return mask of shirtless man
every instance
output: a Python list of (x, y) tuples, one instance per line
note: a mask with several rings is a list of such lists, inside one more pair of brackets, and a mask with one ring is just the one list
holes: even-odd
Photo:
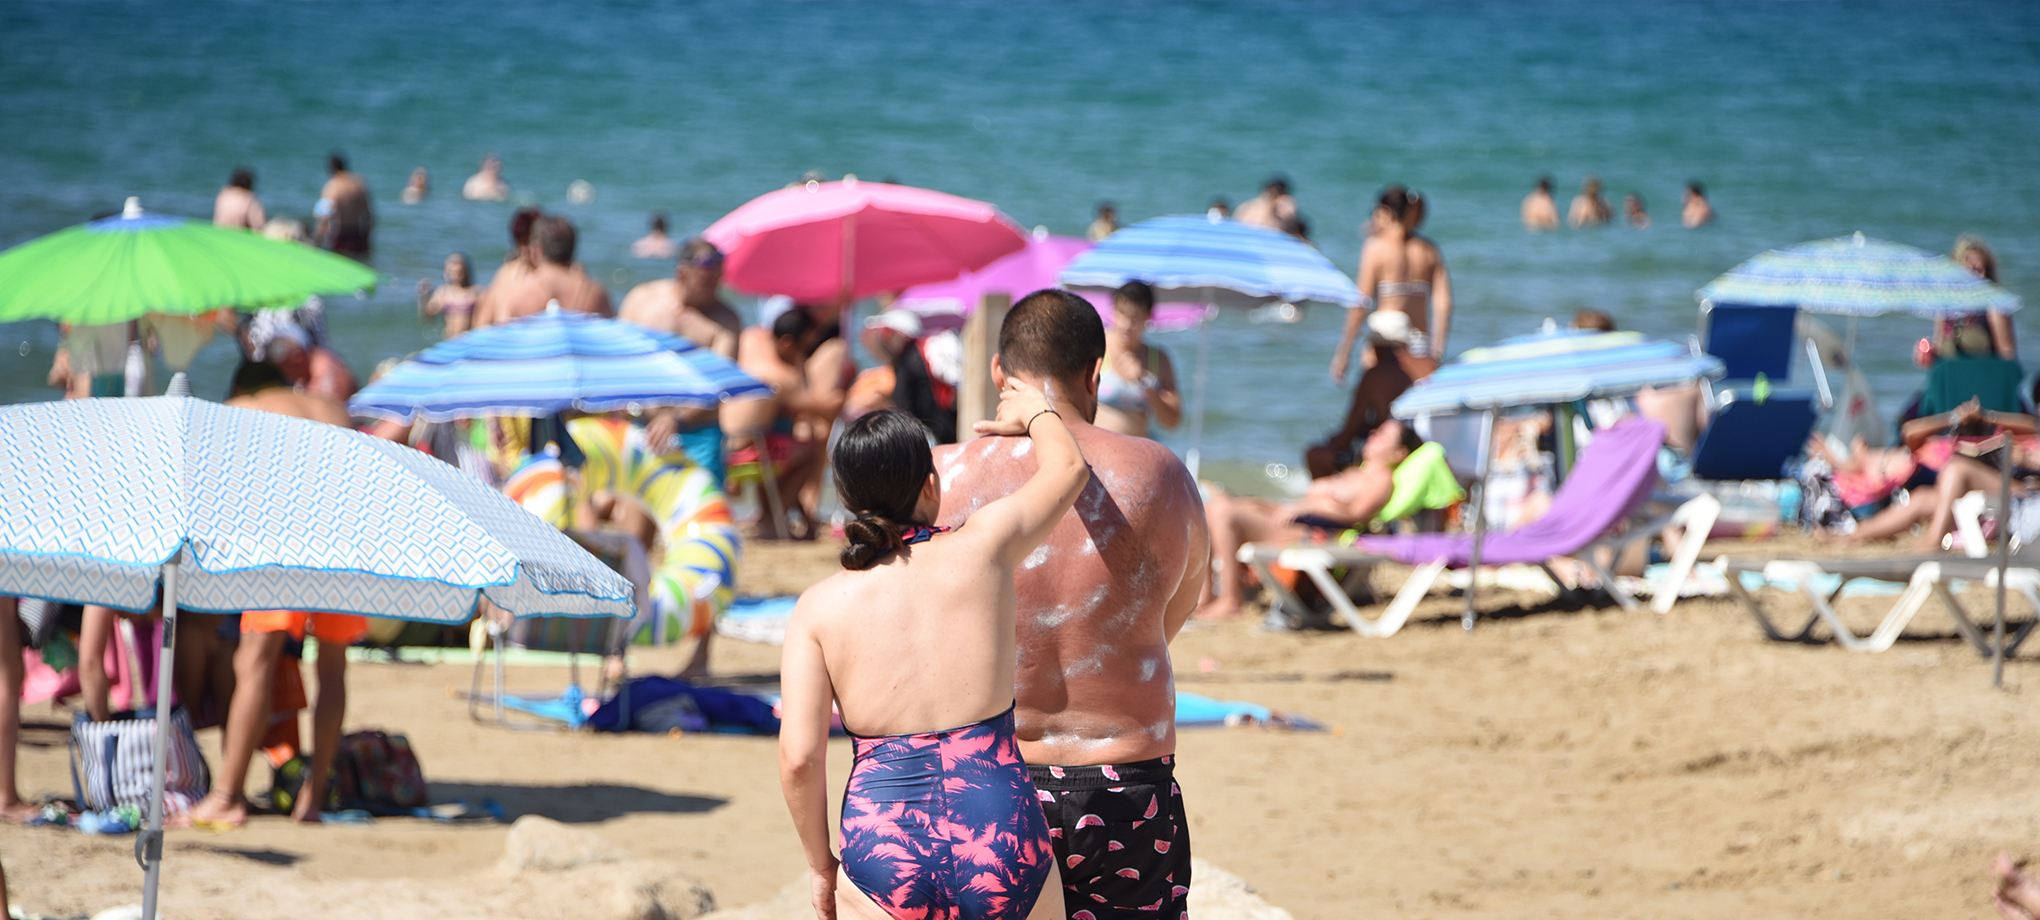
[(355, 255), (366, 255), (370, 249), (370, 237), (374, 221), (368, 191), (360, 176), (348, 170), (346, 159), (340, 151), (334, 151), (329, 156), (327, 165), (329, 177), (313, 210), (317, 220), (313, 235), (316, 245), (334, 252)]
[[(340, 740), (346, 704), (346, 648), (367, 634), (368, 622), (361, 616), (293, 611), (250, 611), (242, 614), (242, 638), (233, 658), (236, 679), (222, 735), (222, 755), (211, 791), (185, 817), (192, 826), (233, 827), (245, 824), (249, 813), (245, 790), (251, 759), (269, 725), (273, 678), (288, 636), (302, 640), (308, 632), (319, 640), (316, 669), (318, 693), (313, 707), (312, 761), (291, 816), (298, 822), (318, 823), (325, 796), (325, 781)], [(351, 421), (343, 404), (317, 395), (294, 391), (279, 369), (262, 362), (244, 362), (235, 372), (227, 405), (351, 427)]]
[(811, 374), (821, 328), (806, 309), (794, 308), (778, 316), (770, 329), (755, 327), (744, 329), (740, 338), (738, 366), (775, 390), (772, 398), (732, 402), (723, 406), (722, 423), (731, 448), (732, 463), (741, 462), (746, 451), (768, 450), (781, 494), (795, 499), (793, 508), (802, 525), (794, 535), (811, 538), (816, 531), (816, 502), (830, 425), (842, 412), (848, 389)]
[(1714, 214), (1702, 184), (1698, 181), (1689, 181), (1682, 194), (1681, 223), (1686, 228), (1696, 228), (1710, 223), (1714, 218)]
[(723, 255), (708, 241), (695, 237), (682, 245), (673, 277), (640, 284), (628, 291), (618, 311), (618, 318), (678, 335), (734, 360), (737, 355), (737, 340), (744, 327), (737, 313), (720, 298)]
[(503, 201), (509, 196), (510, 188), (502, 177), (502, 161), (492, 153), (482, 159), (477, 173), (468, 178), (463, 185), (463, 198), (473, 201)]
[(234, 169), (226, 186), (222, 188), (216, 197), (213, 224), (218, 227), (260, 231), (268, 221), (261, 201), (252, 192), (254, 177), (249, 167), (241, 166)]
[(607, 293), (574, 259), (576, 232), (571, 222), (562, 217), (548, 215), (537, 218), (532, 227), (531, 239), (537, 262), (530, 270), (507, 279), (502, 276), (510, 274), (508, 266), (499, 273), (479, 302), (474, 327), (497, 324), (545, 310), (549, 301), (558, 300), (563, 309), (608, 316), (612, 312)]
[(1233, 213), (1234, 219), (1241, 222), (1276, 230), (1293, 235), (1301, 235), (1296, 201), (1291, 194), (1286, 176), (1276, 175), (1267, 180), (1261, 192), (1256, 196), (1240, 204)]
[(1575, 229), (1605, 225), (1611, 221), (1613, 214), (1612, 208), (1602, 192), (1602, 184), (1598, 177), (1590, 174), (1583, 179), (1581, 193), (1572, 200), (1568, 214), (1568, 225)]
[(649, 219), (649, 227), (646, 235), (633, 242), (630, 252), (634, 258), (649, 259), (673, 258), (676, 249), (668, 232), (667, 216), (662, 212), (654, 212)]
[[(1175, 748), (1174, 689), (1168, 646), (1194, 607), (1208, 572), (1209, 540), (1195, 482), (1177, 458), (1155, 441), (1110, 433), (1091, 425), (1105, 346), (1103, 323), (1092, 306), (1066, 291), (1052, 289), (1032, 293), (1015, 304), (1002, 325), (992, 381), (1002, 388), (1009, 374), (1043, 391), (1075, 436), (1093, 472), (1089, 483), (1046, 541), (1015, 572), (1018, 612), (1017, 724), (1021, 750), (1040, 792), (1072, 917), (1088, 909), (1108, 917), (1146, 909), (1158, 917), (1181, 917), (1190, 881), (1188, 828), (1173, 770)], [(943, 488), (939, 524), (964, 525), (972, 512), (1028, 482), (1037, 467), (1025, 438), (989, 436), (935, 449)]]
[(1552, 191), (1552, 179), (1548, 174), (1539, 176), (1535, 189), (1524, 198), (1521, 207), (1521, 220), (1526, 230), (1535, 233), (1559, 229), (1560, 221)]
[(1277, 504), (1260, 499), (1235, 497), (1213, 487), (1205, 508), (1218, 570), (1214, 585), (1195, 615), (1201, 619), (1228, 619), (1238, 616), (1244, 601), (1243, 564), (1236, 557), (1242, 544), (1257, 542), (1297, 542), (1307, 534), (1304, 517), (1363, 529), (1386, 507), (1394, 491), (1394, 470), (1423, 443), (1414, 431), (1392, 417), (1376, 426), (1365, 441), (1359, 465), (1313, 481), (1305, 495), (1293, 502)]

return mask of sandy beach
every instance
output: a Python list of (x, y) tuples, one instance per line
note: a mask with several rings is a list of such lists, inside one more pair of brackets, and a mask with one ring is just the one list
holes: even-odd
[[(1936, 611), (1923, 614), (1896, 648), (1880, 655), (1768, 642), (1728, 599), (1688, 599), (1666, 616), (1609, 609), (1563, 612), (1534, 592), (1495, 592), (1481, 606), (1498, 614), (1467, 636), (1458, 627), (1459, 598), (1435, 594), (1400, 635), (1375, 641), (1344, 633), (1266, 633), (1253, 621), (1191, 625), (1173, 647), (1182, 688), (1296, 712), (1333, 726), (1323, 734), (1241, 728), (1183, 732), (1179, 766), (1198, 857), (1241, 877), (1271, 904), (1302, 920), (1376, 914), (1422, 917), (1975, 916), (1986, 909), (1985, 860), (1998, 849), (2040, 853), (2040, 817), (2031, 808), (2040, 717), (2023, 697), (2032, 666), (2011, 662), (2004, 692), (1989, 688), (1989, 669)], [(608, 843), (593, 867), (559, 871), (502, 865), (510, 826), (382, 819), (369, 826), (298, 827), (271, 815), (232, 833), (173, 831), (166, 862), (164, 906), (168, 917), (640, 917), (652, 902), (673, 916), (769, 901), (803, 871), (777, 787), (774, 742), (759, 737), (606, 735), (514, 731), (474, 724), (453, 692), (469, 681), (469, 666), (359, 663), (352, 669), (349, 725), (405, 732), (419, 752), (437, 801), (497, 799), (509, 819), (540, 814)], [(95, 838), (64, 830), (4, 827), (0, 839), (14, 904), (63, 916), (139, 901), (131, 837)], [(759, 590), (795, 591), (833, 568), (832, 546), (753, 546), (748, 557)], [(63, 733), (32, 726), (20, 758), (25, 791), (68, 790)], [(713, 666), (727, 680), (770, 681), (779, 650), (730, 640), (717, 645)], [(564, 668), (513, 668), (510, 686), (537, 694), (564, 686)], [(1707, 553), (1813, 551), (1811, 542), (1711, 545)], [(677, 668), (680, 648), (636, 654), (640, 674)], [(1840, 606), (1865, 629), (1890, 601), (1865, 597)], [(841, 742), (830, 753), (838, 789), (849, 752)], [(1778, 611), (1805, 611), (1804, 602), (1771, 592)], [(24, 715), (39, 726), (56, 720), (39, 706)], [(1971, 591), (1963, 603), (1987, 610), (1988, 594)], [(1377, 584), (1398, 585), (1402, 572), (1383, 569)], [(216, 758), (217, 732), (200, 735)]]

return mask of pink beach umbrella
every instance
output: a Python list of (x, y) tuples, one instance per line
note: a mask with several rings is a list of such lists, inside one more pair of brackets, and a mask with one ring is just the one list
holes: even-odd
[[(978, 270), (965, 273), (955, 279), (912, 287), (903, 292), (896, 306), (921, 314), (927, 329), (959, 328), (987, 293), (1000, 292), (1017, 299), (1037, 290), (1058, 285), (1057, 275), (1077, 255), (1091, 248), (1092, 244), (1082, 238), (1050, 234), (1038, 227), (1021, 250), (1007, 255)], [(1172, 331), (1191, 328), (1208, 316), (1208, 306), (1171, 303), (1158, 305), (1148, 325), (1151, 331)], [(1111, 294), (1105, 291), (1093, 290), (1075, 292), (1091, 303), (1108, 325), (1111, 321)]]
[(785, 295), (805, 303), (843, 305), (875, 294), (953, 278), (1021, 249), (1027, 240), (1020, 228), (993, 205), (926, 189), (846, 178), (835, 182), (810, 182), (761, 195), (716, 221), (702, 234), (725, 254), (724, 276), (732, 286), (752, 293)]

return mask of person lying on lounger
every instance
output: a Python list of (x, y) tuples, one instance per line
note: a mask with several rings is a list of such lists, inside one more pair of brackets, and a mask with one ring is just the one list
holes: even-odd
[[(1234, 497), (1215, 487), (1206, 498), (1205, 510), (1219, 573), (1193, 616), (1204, 619), (1222, 619), (1237, 616), (1244, 599), (1244, 565), (1236, 558), (1242, 544), (1254, 542), (1292, 542), (1303, 539), (1311, 528), (1336, 530), (1395, 520), (1421, 510), (1443, 506), (1463, 496), (1444, 461), (1442, 448), (1426, 444), (1414, 430), (1391, 418), (1377, 426), (1362, 445), (1361, 463), (1334, 475), (1315, 480), (1305, 495), (1293, 502), (1281, 504), (1253, 498)], [(1398, 476), (1398, 470), (1420, 450), (1435, 455), (1435, 469), (1443, 478)]]
[[(1953, 503), (1969, 491), (1998, 492), (2001, 474), (1995, 467), (1962, 454), (1963, 444), (2009, 434), (2015, 468), (2033, 469), (2040, 459), (2032, 456), (2030, 438), (2040, 421), (2026, 415), (1985, 411), (1974, 398), (1951, 411), (1908, 421), (1900, 432), (1919, 468), (1908, 480), (1914, 484), (1905, 503), (1890, 505), (1862, 522), (1845, 540), (1862, 542), (1893, 537), (1910, 530), (1915, 524), (1924, 525), (1919, 542), (1920, 551), (1939, 552), (1944, 538), (1953, 528)], [(1892, 466), (1885, 459), (1894, 452), (1870, 450), (1851, 458), (1851, 465)], [(2015, 488), (2014, 516), (2020, 511), (2026, 491), (2023, 485)], [(1845, 467), (1836, 466), (1838, 486)], [(1929, 471), (1934, 471), (1930, 484), (1925, 484)], [(2014, 530), (2025, 536), (2024, 527)]]

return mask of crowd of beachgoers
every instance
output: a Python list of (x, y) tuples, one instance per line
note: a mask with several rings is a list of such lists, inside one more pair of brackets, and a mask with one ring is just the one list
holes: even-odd
[[(1190, 882), (1187, 808), (1173, 774), (1176, 745), (1170, 643), (1189, 620), (1242, 617), (1256, 587), (1238, 552), (1248, 542), (1295, 542), (1428, 520), (1433, 528), (1467, 497), (1457, 484), (1409, 474), (1441, 459), (1390, 403), (1442, 365), (1453, 324), (1452, 280), (1439, 244), (1422, 234), (1427, 198), (1398, 184), (1379, 192), (1356, 267), (1361, 306), (1348, 311), (1326, 371), (1342, 385), (1358, 371), (1349, 408), (1320, 443), (1298, 446), (1314, 481), (1300, 498), (1279, 502), (1231, 494), (1196, 477), (1149, 434), (1181, 424), (1186, 410), (1174, 360), (1145, 337), (1158, 292), (1139, 280), (1112, 291), (1110, 317), (1066, 289), (1020, 292), (997, 331), (996, 413), (959, 429), (958, 395), (965, 382), (955, 334), (881, 296), (875, 316), (847, 330), (845, 304), (771, 300), (749, 325), (725, 298), (724, 253), (703, 237), (677, 239), (658, 213), (630, 255), (674, 262), (673, 275), (612, 295), (578, 260), (574, 222), (529, 206), (510, 216), (510, 253), (485, 282), (467, 254), (448, 254), (442, 279), (417, 286), (419, 316), (453, 338), (554, 310), (613, 317), (711, 349), (769, 387), (770, 395), (705, 409), (653, 408), (604, 420), (624, 442), (711, 472), (718, 493), (733, 468), (765, 468), (785, 513), (763, 512), (746, 539), (840, 540), (843, 571), (803, 593), (788, 625), (781, 676), (780, 772), (811, 874), (816, 913), (878, 906), (891, 916), (1090, 917), (1133, 911), (1183, 916)], [(249, 768), (258, 752), (303, 783), (288, 811), (299, 821), (318, 821), (345, 714), (346, 647), (369, 637), (368, 619), (321, 612), (253, 611), (236, 616), (180, 614), (176, 685), (196, 728), (220, 727), (223, 753), (208, 793), (179, 807), (186, 825), (233, 828), (250, 819)], [(1812, 440), (1809, 462), (1843, 509), (1815, 523), (1853, 542), (1918, 532), (1919, 546), (1937, 551), (1955, 528), (1954, 501), (2000, 474), (1967, 448), (2007, 434), (2015, 467), (2035, 470), (2032, 408), (1934, 392), (1906, 416), (1895, 448)], [(347, 406), (361, 384), (332, 342), (317, 303), (216, 317), (240, 349), (227, 404), (321, 421), (420, 447), (505, 488), (522, 462), (553, 444), (572, 454), (570, 427), (480, 420), (435, 438), (425, 425), (352, 417)], [(311, 225), (268, 216), (249, 169), (236, 169), (216, 200), (214, 223), (360, 257), (372, 251), (375, 219), (368, 187), (336, 152)], [(114, 715), (106, 651), (124, 611), (23, 601), (20, 616), (55, 617), (74, 637), (79, 710), (95, 721)], [(1713, 407), (1698, 380), (1598, 405), (1596, 429), (1635, 417), (1660, 426), (1668, 469), (1700, 441)], [(133, 327), (71, 328), (49, 378), (69, 399), (119, 392)], [(1525, 231), (1652, 225), (1641, 194), (1625, 194), (1619, 216), (1593, 175), (1561, 217), (1548, 176), (1521, 203)], [(2018, 359), (2009, 318), (1991, 313), (1941, 318), (1921, 343), (1920, 362)], [(659, 511), (625, 493), (576, 495), (571, 521), (630, 534), (655, 554), (672, 535)], [(1218, 198), (1209, 213), (1308, 240), (1309, 227), (1284, 177), (1235, 207)], [(1505, 418), (1492, 437), (1495, 465), (1533, 468), (1566, 418), (1533, 411)], [(1530, 475), (1517, 493), (1487, 500), (1493, 528), (1521, 528), (1550, 509), (1552, 482)], [(854, 737), (855, 757), (838, 833), (828, 827), (824, 750), (836, 730)], [(49, 814), (16, 790), (11, 736), (0, 740), (0, 810), (21, 821)], [(460, 189), (469, 201), (505, 201), (512, 193), (493, 155)], [(1998, 867), (2001, 903), (2040, 912), (2040, 889), (2008, 863)], [(1679, 225), (1697, 230), (1715, 217), (1701, 182), (1683, 187)], [(1997, 279), (1990, 248), (1965, 236), (1953, 256), (1983, 278)], [(306, 701), (295, 656), (307, 635), (318, 640), (316, 695)], [(683, 677), (704, 674), (714, 612), (687, 625), (698, 652)], [(1619, 318), (1588, 309), (1571, 320), (1579, 331), (1615, 331)], [(2022, 486), (2005, 527), (2040, 529)], [(1107, 201), (1085, 235), (1103, 241), (1121, 228)], [(422, 168), (400, 193), (405, 206), (434, 194)], [(311, 703), (312, 733), (305, 745), (294, 713)], [(1559, 568), (1592, 588), (1588, 567)], [(876, 366), (859, 368), (851, 334)]]

